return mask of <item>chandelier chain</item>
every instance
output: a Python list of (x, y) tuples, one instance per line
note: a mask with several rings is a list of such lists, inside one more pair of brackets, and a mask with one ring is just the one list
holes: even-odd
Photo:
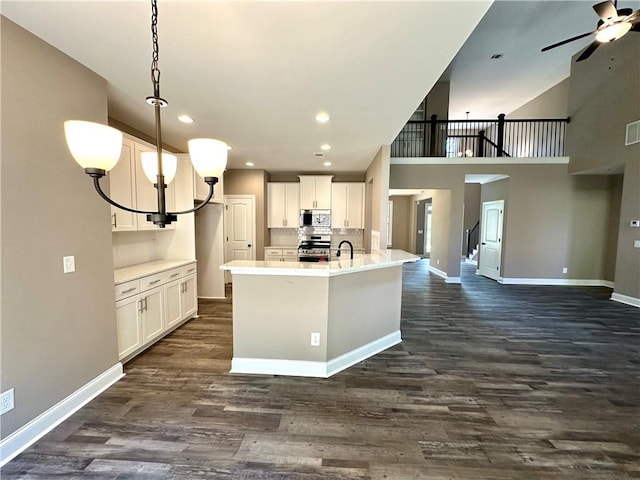
[(152, 40), (153, 46), (151, 70), (151, 75), (154, 91), (154, 96), (159, 99), (160, 95), (160, 71), (158, 66), (159, 50), (158, 43), (157, 22), (158, 12), (156, 0), (152, 0), (151, 3), (152, 11), (151, 24)]

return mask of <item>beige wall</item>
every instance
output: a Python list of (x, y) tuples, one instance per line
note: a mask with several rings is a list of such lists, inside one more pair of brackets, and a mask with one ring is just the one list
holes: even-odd
[(390, 160), (390, 145), (382, 145), (366, 172), (365, 177), (365, 182), (372, 182), (371, 207), (371, 225), (366, 227), (365, 232), (365, 236), (370, 235), (372, 230), (380, 232), (380, 246), (384, 249), (387, 244), (386, 222), (387, 220), (387, 207), (389, 184)]
[(267, 192), (267, 184), (269, 180), (269, 174), (263, 170), (225, 170), (224, 177), (224, 193), (236, 195), (255, 195), (256, 201), (256, 260), (264, 260), (264, 252), (265, 242), (269, 242), (269, 233), (266, 222), (267, 208), (266, 198)]
[(566, 78), (542, 94), (507, 115), (508, 119), (525, 119), (548, 118), (566, 118), (568, 115), (569, 89), (570, 85), (570, 79)]
[(437, 82), (432, 88), (426, 98), (426, 109), (425, 111), (426, 119), (430, 119), (431, 115), (437, 115), (438, 119), (443, 120), (448, 118), (450, 89), (450, 82), (445, 81), (443, 82)]
[[(605, 280), (609, 266), (605, 261), (592, 262), (591, 257), (602, 258), (610, 237), (608, 223), (613, 207), (611, 200), (613, 186), (607, 176), (589, 180), (567, 174), (567, 165), (560, 164), (556, 165), (485, 165), (391, 165), (390, 188), (447, 189), (451, 190), (451, 221), (448, 239), (449, 245), (446, 274), (451, 277), (459, 277), (459, 256), (461, 251), (465, 173), (501, 174), (509, 176), (509, 180), (483, 185), (482, 201), (486, 201), (505, 197), (505, 221), (503, 243), (502, 276), (510, 278), (555, 278)], [(590, 208), (582, 208), (580, 202), (585, 195), (594, 197)], [(600, 228), (604, 233), (595, 235), (588, 233), (587, 228)], [(591, 268), (578, 268), (578, 262), (590, 262)], [(566, 266), (570, 272), (564, 276), (561, 269)]]
[(407, 251), (411, 251), (411, 246), (410, 237), (412, 233), (410, 228), (411, 222), (411, 200), (410, 196), (390, 196), (389, 200), (393, 201), (392, 239), (392, 244), (391, 248)]
[[(107, 85), (103, 79), (1, 16), (2, 185), (1, 190), (2, 247), (1, 270), (1, 391), (15, 388), (15, 409), (2, 416), (2, 439), (24, 425), (117, 363), (117, 349), (110, 222), (110, 208), (93, 190), (92, 181), (72, 159), (64, 142), (63, 121), (75, 118), (107, 123)], [(76, 273), (63, 274), (61, 258), (66, 255), (75, 255)]]
[(620, 199), (615, 269), (615, 293), (640, 299), (640, 249), (634, 248), (634, 240), (640, 240), (640, 229), (629, 227), (629, 220), (640, 218), (640, 143), (624, 146), (626, 124), (640, 119), (640, 37), (636, 34), (626, 36), (612, 44), (595, 51), (588, 61), (571, 64), (571, 88), (569, 100), (569, 113), (572, 119), (567, 132), (567, 151), (571, 158), (569, 171), (573, 173), (597, 172), (608, 173), (624, 171), (624, 177)]

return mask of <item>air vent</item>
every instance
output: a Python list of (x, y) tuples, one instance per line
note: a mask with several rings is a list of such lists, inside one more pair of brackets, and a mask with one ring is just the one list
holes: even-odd
[(625, 145), (631, 145), (640, 142), (640, 120), (627, 124), (626, 128), (626, 132)]
[(322, 158), (326, 155), (322, 152), (314, 152), (314, 156), (316, 157), (320, 157)]
[(499, 59), (503, 57), (503, 54), (494, 54), (489, 58), (494, 59)]

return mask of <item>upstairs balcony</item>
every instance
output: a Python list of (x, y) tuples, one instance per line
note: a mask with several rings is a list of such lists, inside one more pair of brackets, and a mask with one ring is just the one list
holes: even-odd
[(565, 155), (565, 147), (566, 127), (571, 119), (506, 119), (503, 113), (495, 119), (483, 120), (439, 120), (436, 115), (424, 120), (409, 120), (391, 146), (391, 157), (557, 157)]

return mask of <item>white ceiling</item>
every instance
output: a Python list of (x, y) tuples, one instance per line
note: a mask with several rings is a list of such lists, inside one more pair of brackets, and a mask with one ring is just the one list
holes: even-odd
[[(487, 118), (513, 111), (568, 76), (571, 56), (590, 42), (590, 37), (541, 54), (541, 47), (595, 28), (597, 19), (590, 1), (507, 1), (476, 0), (466, 1), (289, 1), (191, 1), (159, 0), (159, 28), (161, 93), (170, 103), (163, 111), (163, 140), (185, 152), (187, 139), (201, 136), (218, 138), (232, 145), (228, 168), (245, 168), (246, 160), (270, 171), (323, 171), (322, 161), (333, 161), (330, 171), (365, 171), (381, 144), (390, 144), (423, 98), (442, 74), (451, 81), (450, 118)], [(153, 136), (153, 110), (143, 100), (152, 93), (149, 68), (151, 59), (150, 6), (148, 1), (59, 1), (3, 0), (0, 4), (3, 14), (108, 79), (109, 115)], [(317, 125), (313, 116), (322, 109), (333, 116), (329, 124)], [(196, 123), (184, 126), (175, 117), (183, 112), (194, 116)], [(313, 155), (325, 141), (333, 146), (324, 159)], [(618, 7), (640, 8), (640, 1), (620, 1)], [(489, 60), (493, 53), (505, 54), (500, 60)]]
[[(201, 136), (219, 138), (233, 146), (228, 166), (242, 168), (247, 160), (266, 170), (321, 171), (323, 160), (313, 155), (325, 141), (333, 146), (324, 159), (332, 161), (331, 171), (364, 171), (382, 144), (390, 144), (481, 18), (492, 1), (360, 2), (179, 1), (160, 0), (158, 23), (162, 96), (170, 102), (163, 112), (163, 141), (185, 151), (187, 139)], [(153, 111), (143, 100), (153, 92), (150, 77), (151, 50), (150, 1), (33, 1), (2, 1), (2, 13), (108, 80), (109, 115), (151, 135), (153, 131)], [(313, 117), (322, 109), (333, 117), (328, 125), (318, 125)], [(178, 123), (176, 116), (182, 113), (189, 113), (197, 121), (189, 126)]]

